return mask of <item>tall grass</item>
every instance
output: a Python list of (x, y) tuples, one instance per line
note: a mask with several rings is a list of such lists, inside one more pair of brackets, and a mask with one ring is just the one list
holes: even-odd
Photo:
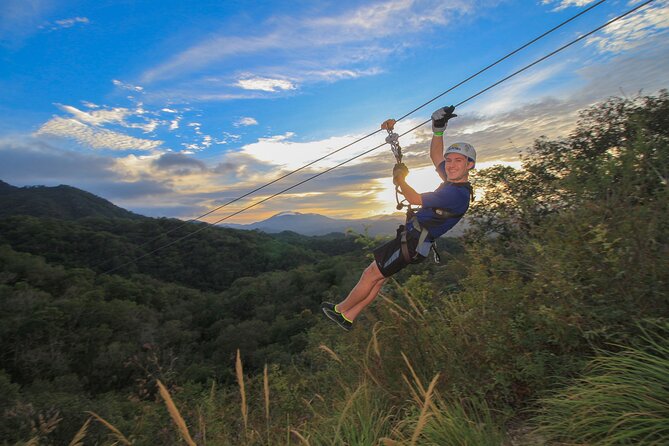
[(410, 371), (413, 383), (404, 375), (404, 380), (408, 387), (414, 402), (420, 410), (417, 416), (410, 416), (398, 422), (393, 431), (396, 439), (388, 438), (381, 439), (381, 443), (388, 446), (397, 445), (462, 446), (497, 446), (505, 444), (506, 437), (493, 419), (492, 413), (483, 401), (472, 401), (468, 402), (442, 398), (435, 389), (440, 377), (439, 372), (434, 376), (426, 389), (416, 374), (408, 358), (403, 354), (406, 365)]
[(600, 355), (591, 362), (585, 376), (564, 390), (542, 400), (543, 408), (536, 419), (540, 425), (538, 433), (554, 441), (602, 446), (617, 445), (669, 445), (669, 327), (655, 327), (655, 333), (645, 332), (643, 346), (627, 347), (619, 353), (608, 353)]
[(307, 428), (303, 430), (300, 440), (305, 444), (324, 446), (339, 446), (343, 445), (356, 446), (366, 446), (375, 445), (384, 437), (390, 434), (396, 414), (396, 408), (391, 407), (383, 396), (373, 387), (363, 382), (353, 392), (342, 389), (346, 397), (336, 402), (334, 406), (325, 413), (318, 415)]
[(265, 363), (263, 373), (263, 388), (265, 415), (266, 425), (267, 441), (267, 445), (271, 444), (270, 437), (270, 395), (269, 386), (268, 367)]
[(104, 425), (108, 429), (109, 429), (115, 439), (117, 444), (122, 444), (128, 446), (132, 446), (132, 442), (118, 429), (99, 415), (94, 412), (86, 412), (93, 417), (99, 422)]
[(89, 417), (82, 426), (77, 432), (71, 441), (68, 446), (82, 446), (84, 445), (83, 441), (86, 435), (89, 425), (90, 427), (91, 418)]
[(439, 376), (438, 372), (432, 380), (424, 394), (424, 400), (422, 404), (420, 415), (413, 434), (411, 440), (411, 446), (415, 446), (418, 439), (423, 429), (427, 423), (430, 416), (430, 408), (433, 391)]
[(196, 446), (189, 432), (186, 424), (184, 420), (173, 401), (168, 391), (162, 383), (158, 379), (157, 383), (159, 390), (161, 396), (164, 400), (169, 413), (177, 427), (182, 437), (187, 443), (190, 446)]
[(241, 399), (240, 408), (244, 425), (244, 432), (246, 433), (248, 430), (248, 407), (246, 399), (245, 383), (244, 378), (243, 371), (243, 367), (241, 359), (240, 351), (241, 350), (237, 349), (235, 368), (240, 394)]
[(421, 432), (421, 445), (432, 445), (467, 446), (471, 445), (482, 446), (498, 446), (506, 444), (506, 436), (494, 420), (491, 412), (487, 405), (481, 401), (450, 400), (438, 399), (434, 404), (434, 409), (432, 415)]

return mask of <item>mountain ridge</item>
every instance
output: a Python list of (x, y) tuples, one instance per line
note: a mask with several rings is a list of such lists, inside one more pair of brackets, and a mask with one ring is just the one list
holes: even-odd
[[(76, 220), (92, 217), (108, 218), (141, 219), (149, 218), (120, 207), (105, 199), (87, 191), (67, 185), (51, 186), (31, 186), (17, 187), (0, 180), (0, 218), (18, 215), (45, 218), (54, 218), (66, 220)], [(404, 213), (382, 214), (360, 219), (351, 219), (335, 218), (315, 213), (303, 213), (295, 211), (282, 211), (264, 220), (248, 224), (223, 223), (219, 226), (239, 230), (255, 230), (273, 234), (289, 231), (306, 236), (321, 236), (333, 233), (344, 233), (352, 231), (374, 237), (394, 234), (398, 226), (405, 222)], [(449, 232), (448, 236), (457, 237), (463, 234), (466, 223), (461, 222)]]
[[(361, 233), (366, 233), (372, 237), (382, 235), (392, 235), (400, 224), (404, 223), (405, 215), (401, 213), (383, 214), (361, 219), (339, 219), (313, 213), (302, 213), (292, 211), (278, 213), (267, 219), (249, 224), (225, 224), (221, 226), (243, 230), (258, 230), (269, 233), (279, 233), (285, 231), (290, 231), (309, 236), (324, 235), (334, 232), (346, 232), (350, 230)], [(447, 236), (456, 237), (462, 235), (466, 226), (466, 222), (460, 222), (449, 232)]]
[(16, 215), (24, 215), (36, 217), (48, 217), (69, 220), (76, 220), (91, 217), (138, 219), (148, 218), (122, 208), (105, 199), (94, 194), (78, 188), (66, 185), (52, 186), (31, 186), (17, 187), (0, 180), (0, 217), (6, 217)]

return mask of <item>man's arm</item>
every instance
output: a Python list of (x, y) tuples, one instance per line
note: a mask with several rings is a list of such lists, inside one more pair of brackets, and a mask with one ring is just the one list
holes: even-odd
[(443, 133), (447, 126), (448, 120), (457, 116), (454, 112), (455, 107), (451, 105), (451, 106), (438, 109), (432, 115), (432, 127), (433, 135), (430, 148), (430, 157), (435, 167), (438, 167), (440, 163), (444, 160), (443, 149), (444, 149), (443, 138)]
[(421, 206), (422, 204), (422, 198), (420, 194), (414, 190), (411, 186), (407, 184), (405, 179), (401, 178), (398, 185), (402, 193), (407, 201), (412, 205), (416, 205)]
[(435, 167), (438, 167), (440, 163), (444, 161), (444, 152), (443, 135), (433, 135), (431, 142), (430, 149), (430, 156), (433, 163)]

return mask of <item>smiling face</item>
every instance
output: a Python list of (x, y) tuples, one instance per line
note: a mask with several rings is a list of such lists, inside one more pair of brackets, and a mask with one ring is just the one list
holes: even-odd
[(474, 163), (468, 160), (466, 156), (456, 153), (448, 153), (445, 157), (445, 169), (448, 181), (453, 183), (468, 182), (468, 171), (474, 167)]

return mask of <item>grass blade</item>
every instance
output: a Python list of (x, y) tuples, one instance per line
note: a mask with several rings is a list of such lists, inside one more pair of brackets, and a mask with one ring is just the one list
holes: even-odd
[(97, 414), (89, 411), (87, 413), (95, 418), (112, 432), (117, 441), (120, 441), (123, 445), (131, 446), (132, 444), (117, 428)]
[(235, 365), (236, 375), (240, 391), (241, 399), (241, 411), (244, 424), (244, 429), (246, 433), (248, 424), (248, 408), (246, 400), (245, 384), (244, 380), (243, 371), (243, 367), (241, 359), (240, 351), (241, 350), (237, 349), (236, 363)]
[(85, 437), (92, 418), (88, 418), (84, 424), (82, 426), (77, 432), (69, 444), (69, 446), (83, 446), (83, 440)]
[(196, 446), (196, 445), (189, 433), (187, 426), (184, 420), (178, 410), (165, 386), (158, 380), (157, 381), (159, 391), (166, 404), (168, 411), (179, 430), (183, 439), (187, 442), (189, 446)]
[(411, 440), (411, 446), (415, 445), (422, 430), (425, 426), (429, 417), (429, 408), (431, 404), (431, 397), (435, 386), (439, 377), (439, 373), (437, 373), (431, 381), (425, 394), (425, 398), (418, 421)]

